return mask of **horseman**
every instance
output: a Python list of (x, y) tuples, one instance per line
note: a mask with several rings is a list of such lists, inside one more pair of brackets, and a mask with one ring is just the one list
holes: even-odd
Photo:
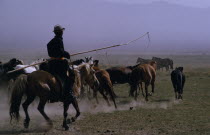
[[(69, 100), (76, 100), (73, 94), (73, 90), (72, 90), (74, 82), (74, 75), (73, 71), (69, 68), (69, 65), (67, 59), (70, 59), (70, 54), (66, 51), (64, 50), (63, 37), (63, 33), (65, 29), (59, 25), (55, 25), (57, 26), (54, 26), (54, 32), (55, 36), (47, 45), (48, 54), (51, 59), (49, 61), (49, 72), (53, 75), (61, 82), (61, 86), (63, 90), (61, 94), (62, 95), (61, 98), (62, 98), (64, 102), (69, 102)], [(58, 100), (59, 100), (57, 94), (52, 92), (52, 100), (50, 100), (50, 102), (54, 102)]]

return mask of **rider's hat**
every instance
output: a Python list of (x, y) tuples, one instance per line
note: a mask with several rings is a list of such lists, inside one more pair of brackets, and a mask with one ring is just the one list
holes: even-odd
[(59, 25), (55, 25), (54, 28), (54, 32), (57, 31), (64, 31), (66, 29), (64, 28), (63, 27)]

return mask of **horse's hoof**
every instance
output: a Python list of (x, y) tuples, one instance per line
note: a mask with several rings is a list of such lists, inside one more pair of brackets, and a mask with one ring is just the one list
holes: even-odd
[(72, 117), (71, 120), (71, 122), (75, 122), (75, 118)]
[(65, 130), (65, 131), (69, 130), (69, 126), (65, 125), (63, 125), (63, 127)]
[(71, 119), (68, 118), (66, 121), (66, 124), (71, 124)]
[(29, 123), (28, 122), (24, 122), (24, 126), (27, 130), (29, 126)]
[(65, 131), (68, 131), (69, 129), (69, 127), (67, 125), (65, 128)]
[(53, 122), (50, 120), (48, 122), (47, 120), (47, 124), (50, 126), (53, 126)]
[(24, 120), (24, 127), (27, 129), (29, 126), (29, 121), (31, 120)]

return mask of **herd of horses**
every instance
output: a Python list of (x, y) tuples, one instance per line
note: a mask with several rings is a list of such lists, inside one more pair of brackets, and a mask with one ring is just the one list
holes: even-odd
[[(133, 96), (136, 100), (141, 90), (141, 92), (147, 102), (149, 97), (154, 93), (155, 85), (156, 74), (156, 70), (165, 67), (166, 70), (173, 69), (173, 61), (169, 59), (164, 59), (153, 57), (152, 60), (147, 60), (138, 58), (137, 65), (124, 67), (123, 66), (113, 67), (106, 69), (101, 69), (99, 64), (99, 60), (95, 60), (91, 57), (85, 57), (85, 60), (82, 59), (71, 62), (69, 62), (69, 67), (73, 70), (74, 74), (73, 93), (78, 98), (83, 98), (85, 91), (85, 86), (88, 86), (93, 92), (93, 98), (95, 98), (97, 103), (99, 103), (97, 96), (98, 91), (101, 94), (110, 107), (109, 98), (113, 101), (115, 108), (118, 108), (115, 99), (118, 97), (115, 93), (113, 89), (113, 85), (118, 84), (122, 84), (127, 83), (130, 85), (130, 89), (129, 96)], [(44, 110), (45, 104), (52, 99), (57, 102), (63, 102), (64, 110), (63, 117), (64, 115), (63, 123), (63, 127), (67, 130), (69, 129), (68, 124), (75, 121), (80, 114), (79, 106), (77, 100), (72, 100), (70, 96), (68, 100), (64, 100), (62, 94), (62, 83), (55, 77), (48, 72), (48, 66), (47, 62), (42, 63), (42, 64), (26, 68), (19, 71), (8, 74), (6, 72), (26, 66), (22, 61), (16, 59), (12, 59), (8, 62), (0, 65), (0, 76), (1, 82), (9, 82), (8, 87), (9, 91), (11, 91), (10, 106), (10, 111), (11, 121), (14, 117), (17, 121), (19, 118), (19, 110), (21, 102), (23, 95), (26, 95), (26, 98), (22, 105), (23, 109), (25, 113), (24, 127), (27, 128), (29, 127), (30, 119), (28, 112), (28, 106), (34, 101), (35, 97), (39, 97), (40, 100), (38, 106), (38, 110), (48, 123), (50, 125), (52, 125), (52, 121), (47, 115)], [(179, 67), (172, 71), (171, 76), (172, 83), (175, 91), (175, 97), (178, 99), (182, 98), (183, 87), (185, 82), (185, 78), (183, 72), (183, 68)], [(72, 104), (76, 111), (76, 115), (69, 120), (67, 118), (68, 114), (67, 112), (70, 104)], [(40, 59), (30, 64), (39, 63), (45, 60), (44, 59)], [(148, 92), (148, 86), (151, 85), (152, 89), (151, 93)], [(57, 95), (52, 96), (52, 91)], [(70, 76), (72, 74), (66, 73)], [(143, 82), (145, 87), (143, 88)]]
[(156, 61), (157, 65), (157, 70), (158, 70), (162, 69), (162, 71), (165, 67), (166, 71), (169, 71), (169, 69), (173, 69), (173, 60), (169, 58), (164, 58), (152, 57), (152, 59), (145, 59), (138, 57), (140, 58), (138, 58), (136, 63), (142, 64), (146, 64), (152, 61)]

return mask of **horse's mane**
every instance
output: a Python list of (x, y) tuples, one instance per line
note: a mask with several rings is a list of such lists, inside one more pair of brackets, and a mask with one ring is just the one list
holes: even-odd
[(129, 66), (125, 67), (128, 68), (132, 70), (142, 64), (137, 64), (133, 66)]

